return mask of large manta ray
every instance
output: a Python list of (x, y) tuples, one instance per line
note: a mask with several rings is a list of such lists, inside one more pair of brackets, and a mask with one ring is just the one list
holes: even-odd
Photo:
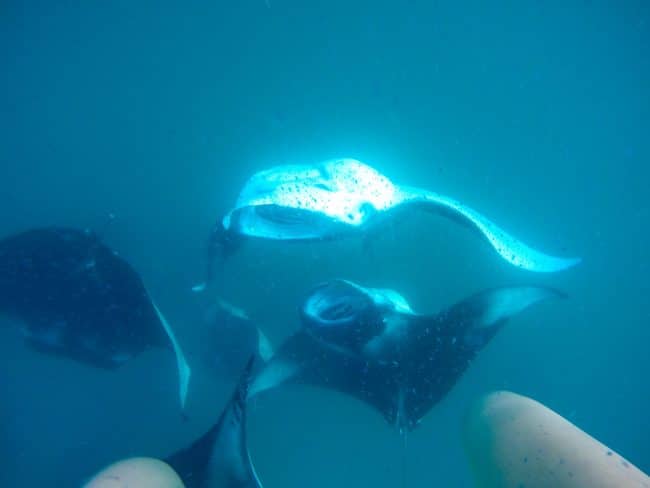
[(301, 328), (282, 344), (271, 359), (257, 372), (250, 387), (249, 398), (287, 382), (306, 383), (347, 393), (373, 406), (401, 431), (412, 430), (428, 411), (448, 393), (468, 367), (473, 358), (486, 345), (509, 318), (541, 300), (562, 295), (552, 289), (530, 286), (504, 287), (481, 292), (433, 315), (416, 314), (403, 297), (393, 290), (365, 288), (349, 281), (335, 280), (316, 287), (301, 306)]
[(253, 356), (248, 362), (236, 389), (215, 425), (190, 446), (173, 454), (165, 460), (178, 474), (187, 488), (262, 488), (250, 458), (247, 445), (246, 414), (246, 405), (251, 372), (255, 358)]
[(181, 405), (185, 402), (190, 374), (190, 369), (169, 325), (148, 294), (140, 277), (128, 263), (100, 241), (94, 233), (70, 228), (43, 228), (28, 231), (0, 240), (0, 313), (20, 322), (26, 343), (37, 351), (66, 357), (101, 368), (115, 369), (150, 346), (158, 346), (170, 349), (175, 353), (179, 372)]
[[(254, 174), (243, 187), (234, 207), (213, 230), (209, 247), (210, 261), (222, 260), (234, 251), (245, 237), (279, 240), (324, 240), (367, 231), (401, 212), (419, 208), (447, 216), (472, 228), (485, 238), (501, 257), (516, 267), (535, 272), (556, 272), (577, 264), (581, 259), (550, 256), (531, 248), (509, 234), (478, 212), (453, 199), (427, 190), (395, 184), (372, 167), (353, 159), (336, 159), (313, 165), (289, 165), (277, 166)], [(205, 285), (198, 285), (195, 290), (201, 290)], [(208, 271), (208, 282), (212, 272)]]

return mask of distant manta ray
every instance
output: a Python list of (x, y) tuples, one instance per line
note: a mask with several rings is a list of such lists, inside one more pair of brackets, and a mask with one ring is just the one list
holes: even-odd
[(268, 360), (273, 354), (271, 343), (261, 329), (247, 315), (244, 311), (218, 297), (215, 304), (208, 308), (206, 315), (206, 326), (203, 334), (202, 341), (205, 345), (205, 363), (221, 378), (229, 381), (240, 376), (242, 367), (252, 355), (261, 362)]
[(477, 354), (512, 316), (545, 299), (562, 296), (560, 292), (547, 288), (528, 286), (505, 287), (486, 290), (470, 297), (437, 314), (423, 315), (415, 313), (404, 298), (393, 290), (365, 288), (346, 280), (334, 280), (315, 287), (301, 306), (301, 328), (281, 345), (270, 360), (257, 371), (251, 382), (249, 398), (269, 389), (288, 383), (305, 383), (336, 390), (353, 396), (372, 406), (402, 432), (413, 429), (430, 409), (444, 397), (457, 382)]
[[(579, 263), (580, 258), (566, 258), (551, 256), (533, 249), (509, 234), (478, 212), (453, 199), (427, 190), (394, 184), (386, 177), (370, 166), (354, 159), (336, 159), (313, 165), (288, 165), (278, 166), (253, 174), (241, 191), (234, 207), (214, 228), (210, 239), (208, 283), (212, 275), (212, 262), (224, 259), (235, 251), (243, 239), (248, 238), (294, 241), (326, 240), (365, 232), (405, 211), (418, 208), (444, 215), (472, 228), (484, 237), (501, 257), (516, 267), (535, 272), (557, 272)], [(206, 284), (195, 286), (196, 291), (202, 290)]]
[(128, 263), (100, 241), (94, 233), (75, 229), (54, 227), (31, 230), (0, 240), (0, 313), (21, 322), (25, 342), (37, 351), (69, 358), (87, 364), (106, 369), (117, 368), (149, 347), (157, 346), (170, 349), (175, 353), (180, 378), (179, 395), (184, 407), (191, 371), (171, 328), (147, 292), (140, 277)]

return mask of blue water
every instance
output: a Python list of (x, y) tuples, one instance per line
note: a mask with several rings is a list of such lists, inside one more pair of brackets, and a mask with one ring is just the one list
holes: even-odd
[(226, 265), (221, 293), (259, 322), (276, 345), (297, 326), (297, 303), (312, 284), (338, 276), (402, 292), (417, 310), (432, 312), (487, 286), (526, 282), (553, 285), (569, 294), (567, 301), (539, 306), (512, 321), (479, 356), (462, 380), (403, 443), (398, 434), (367, 406), (334, 392), (292, 387), (259, 399), (250, 409), (250, 450), (266, 487), (397, 486), (410, 486), (470, 486), (470, 479), (459, 436), (462, 415), (473, 398), (493, 389), (509, 389), (542, 401), (626, 457), (644, 471), (650, 471), (649, 311), (650, 187), (650, 3), (643, 1), (496, 2), (303, 0), (47, 2), (5, 0), (0, 8), (0, 235), (52, 224), (94, 228), (136, 268), (176, 330), (195, 370), (185, 423), (178, 414), (175, 368), (171, 355), (152, 351), (113, 373), (27, 351), (13, 326), (0, 329), (0, 486), (73, 486), (106, 463), (133, 455), (164, 456), (192, 440), (214, 422), (232, 386), (200, 364), (205, 310), (214, 300), (189, 291), (202, 278), (206, 240), (212, 224), (230, 207), (248, 175), (275, 164), (311, 162), (345, 155), (369, 162), (396, 181), (425, 187), (461, 199), (536, 247), (555, 254), (583, 256), (582, 265), (559, 274), (537, 275), (514, 270), (464, 228), (430, 215), (414, 216), (379, 238), (371, 256), (355, 241), (293, 245), (267, 243), (247, 247)]

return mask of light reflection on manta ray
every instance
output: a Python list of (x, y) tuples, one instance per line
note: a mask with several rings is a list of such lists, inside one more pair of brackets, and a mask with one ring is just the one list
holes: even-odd
[(476, 355), (494, 336), (510, 317), (547, 298), (563, 296), (560, 292), (547, 288), (531, 286), (501, 287), (480, 292), (436, 314), (422, 315), (414, 312), (403, 297), (393, 290), (365, 288), (346, 280), (335, 280), (316, 287), (301, 306), (301, 328), (286, 340), (267, 363), (259, 369), (251, 382), (248, 398), (286, 383), (306, 383), (347, 393), (371, 405), (401, 431), (412, 430), (430, 409), (444, 397), (460, 378)]
[[(404, 211), (419, 208), (449, 217), (472, 228), (485, 238), (498, 254), (509, 263), (521, 269), (537, 272), (556, 272), (580, 263), (580, 258), (567, 258), (552, 256), (533, 249), (506, 232), (480, 213), (453, 199), (427, 190), (395, 184), (372, 167), (353, 159), (336, 159), (313, 165), (291, 165), (277, 166), (254, 174), (243, 187), (234, 207), (213, 230), (210, 242), (210, 260), (222, 260), (235, 251), (242, 239), (249, 238), (296, 241), (332, 239), (355, 233), (362, 233)], [(208, 282), (212, 274), (208, 271)], [(195, 290), (203, 289), (200, 284)]]

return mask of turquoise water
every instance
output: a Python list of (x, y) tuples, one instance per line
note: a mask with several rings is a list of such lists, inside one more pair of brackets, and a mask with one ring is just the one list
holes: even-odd
[(462, 414), (473, 399), (492, 389), (509, 389), (539, 399), (649, 472), (648, 379), (650, 206), (647, 199), (650, 149), (650, 8), (648, 2), (495, 2), (242, 0), (237, 2), (5, 2), (0, 8), (0, 195), (0, 235), (52, 224), (94, 228), (136, 268), (178, 334), (195, 371), (188, 402), (188, 422), (178, 414), (174, 358), (162, 351), (149, 352), (116, 372), (100, 371), (27, 351), (14, 327), (1, 327), (1, 486), (73, 486), (107, 462), (133, 455), (164, 456), (191, 441), (215, 420), (234, 383), (219, 379), (200, 362), (206, 347), (204, 314), (215, 298), (189, 292), (203, 274), (206, 241), (211, 226), (232, 204), (248, 175), (275, 164), (310, 162), (346, 155), (368, 162), (398, 182), (422, 186), (454, 197), (480, 210), (525, 241), (554, 254), (583, 256), (582, 265), (559, 274), (537, 275), (512, 269), (466, 229), (430, 215), (414, 215), (378, 238), (370, 255), (357, 240), (309, 244), (260, 243), (248, 246), (225, 266), (219, 293), (250, 313), (276, 345), (297, 327), (298, 301), (313, 283), (336, 277), (399, 290), (417, 310), (432, 312), (484, 287), (516, 283), (548, 284), (567, 292), (569, 300), (542, 305), (513, 320), (477, 358), (463, 379), (408, 438), (406, 443), (369, 407), (333, 392), (293, 387), (259, 399), (250, 409), (250, 448), (259, 473), (266, 487), (395, 486), (470, 486), (459, 437)]

